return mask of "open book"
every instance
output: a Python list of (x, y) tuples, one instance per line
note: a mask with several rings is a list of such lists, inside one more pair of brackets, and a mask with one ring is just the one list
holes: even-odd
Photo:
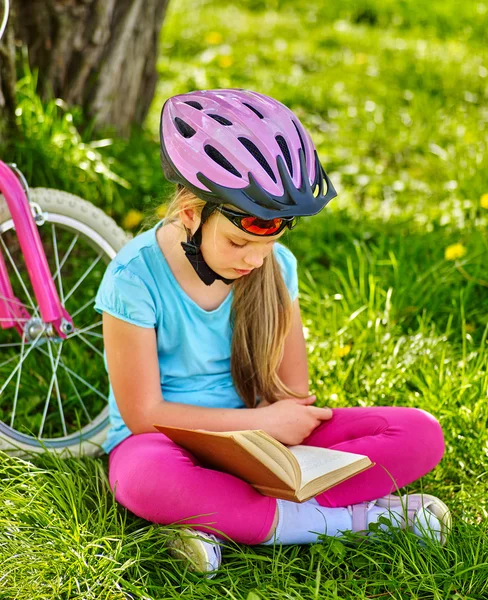
[(230, 473), (248, 482), (264, 495), (299, 502), (303, 502), (374, 465), (367, 456), (311, 446), (299, 445), (287, 447), (262, 430), (249, 430), (222, 432), (215, 432), (154, 425), (157, 429), (177, 444), (187, 450), (206, 466)]

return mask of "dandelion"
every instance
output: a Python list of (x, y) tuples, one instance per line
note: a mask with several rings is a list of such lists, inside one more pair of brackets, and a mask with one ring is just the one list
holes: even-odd
[(480, 199), (480, 206), (485, 209), (488, 209), (488, 193), (486, 193), (482, 195)]
[(208, 44), (212, 45), (216, 45), (221, 43), (223, 38), (221, 33), (220, 32), (212, 31), (213, 32), (209, 32), (205, 38), (205, 40)]
[(218, 62), (220, 67), (222, 68), (226, 68), (231, 67), (234, 61), (232, 57), (230, 56), (220, 56)]
[(161, 204), (156, 210), (156, 215), (159, 219), (163, 219), (166, 215), (167, 211), (167, 205), (165, 204)]
[(125, 229), (133, 229), (140, 224), (143, 218), (143, 214), (139, 211), (134, 209), (130, 209), (123, 219), (122, 224)]
[(456, 243), (447, 247), (444, 254), (445, 259), (449, 261), (454, 261), (464, 256), (467, 251), (464, 245), (460, 243)]
[(350, 352), (351, 350), (351, 346), (349, 345), (339, 347), (335, 347), (333, 351), (334, 355), (340, 358), (347, 356)]

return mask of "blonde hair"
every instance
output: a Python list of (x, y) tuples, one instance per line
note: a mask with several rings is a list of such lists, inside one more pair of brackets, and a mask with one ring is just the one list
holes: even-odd
[[(263, 265), (247, 276), (237, 279), (233, 285), (234, 294), (231, 312), (232, 337), (231, 354), (231, 373), (235, 388), (246, 406), (250, 408), (256, 406), (258, 397), (270, 403), (284, 397), (302, 398), (308, 396), (293, 391), (286, 386), (278, 376), (277, 371), (283, 357), (284, 341), (291, 327), (292, 313), (292, 303), (279, 266), (272, 251), (264, 260)], [(186, 209), (194, 209), (199, 215), (206, 203), (184, 187), (179, 184), (175, 194), (171, 200), (166, 211), (166, 218), (163, 227), (171, 222), (177, 222), (182, 211)]]

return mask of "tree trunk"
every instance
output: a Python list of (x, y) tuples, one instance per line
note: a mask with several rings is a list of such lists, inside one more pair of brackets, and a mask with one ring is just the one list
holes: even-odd
[[(15, 132), (15, 85), (16, 81), (15, 66), (15, 38), (12, 25), (5, 30), (5, 31), (0, 43), (0, 144), (5, 136), (8, 139), (14, 136)], [(9, 26), (15, 19), (15, 13), (11, 10)], [(3, 16), (3, 5), (0, 11), (0, 22)]]
[(18, 37), (28, 47), (30, 67), (39, 70), (40, 93), (45, 98), (54, 95), (63, 99), (70, 105), (80, 105), (97, 126), (112, 126), (121, 134), (127, 134), (132, 123), (141, 124), (147, 113), (154, 94), (157, 77), (156, 68), (159, 35), (167, 6), (169, 0), (43, 0), (14, 0), (17, 16), (15, 29)]

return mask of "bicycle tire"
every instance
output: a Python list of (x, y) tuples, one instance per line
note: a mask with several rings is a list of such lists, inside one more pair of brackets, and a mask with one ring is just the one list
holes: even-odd
[[(86, 247), (85, 252), (89, 252), (91, 248), (103, 252), (101, 260), (106, 265), (132, 236), (123, 231), (115, 222), (98, 207), (70, 193), (47, 188), (31, 188), (30, 193), (30, 201), (39, 205), (48, 225), (51, 224), (53, 230), (59, 229), (56, 235), (68, 236), (76, 232), (77, 237)], [(91, 421), (77, 430), (70, 431), (68, 435), (35, 438), (36, 436), (17, 429), (0, 419), (0, 449), (15, 454), (38, 453), (46, 450), (73, 456), (84, 455), (97, 455), (101, 452), (100, 445), (105, 439), (109, 426), (108, 407), (107, 402)], [(0, 236), (15, 236), (13, 224), (5, 199), (0, 193)], [(92, 346), (99, 354), (102, 342), (101, 334), (92, 331), (91, 335), (98, 335)], [(49, 352), (41, 350), (43, 356), (49, 353), (53, 372), (59, 367), (59, 360), (54, 366), (52, 360), (52, 350), (53, 346), (49, 346)], [(106, 377), (106, 396), (108, 396), (108, 378), (101, 357), (97, 356), (102, 364), (96, 364), (96, 371), (102, 367)], [(61, 273), (64, 268), (68, 271), (69, 264), (67, 259), (60, 272), (58, 285), (61, 285)], [(12, 408), (5, 404), (0, 392), (0, 405), (6, 411)], [(16, 391), (15, 408), (21, 392)], [(63, 417), (64, 434), (68, 430)], [(72, 380), (68, 367), (66, 375)], [(27, 352), (19, 357), (22, 362)], [(96, 398), (99, 405), (102, 401), (101, 397)], [(56, 243), (61, 242), (56, 240), (54, 247), (58, 253)], [(101, 317), (93, 310), (94, 317)], [(91, 284), (95, 290), (96, 280)], [(102, 387), (102, 381), (95, 385)], [(102, 270), (98, 268), (99, 273), (103, 276)], [(52, 344), (50, 340), (43, 344)], [(98, 390), (97, 394), (101, 396), (102, 392)], [(4, 330), (0, 329), (0, 337)], [(22, 350), (27, 346), (23, 343)], [(17, 350), (11, 350), (13, 355)], [(58, 391), (58, 401), (61, 396)], [(59, 407), (59, 413), (64, 411)], [(71, 345), (74, 341), (69, 338)], [(40, 358), (47, 362), (47, 358)], [(0, 365), (4, 364), (0, 358)], [(90, 368), (94, 365), (90, 361)], [(46, 403), (50, 405), (50, 398)], [(38, 418), (37, 411), (34, 416)], [(19, 371), (23, 370), (22, 364)], [(2, 386), (0, 381), (0, 391)], [(80, 400), (84, 407), (84, 402)]]

